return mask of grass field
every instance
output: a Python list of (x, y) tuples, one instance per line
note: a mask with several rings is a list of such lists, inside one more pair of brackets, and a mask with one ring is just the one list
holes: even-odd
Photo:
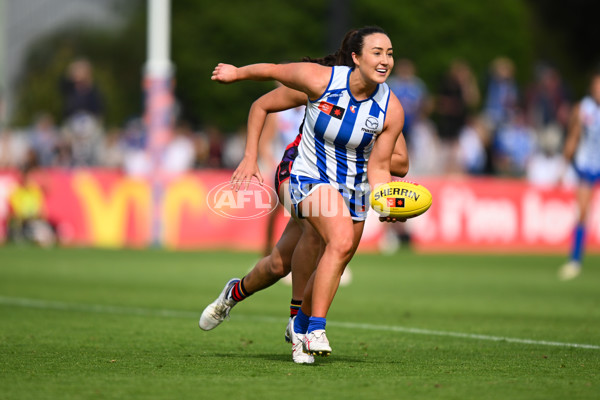
[(599, 399), (600, 391), (600, 256), (588, 256), (583, 275), (571, 282), (558, 282), (555, 274), (564, 257), (548, 256), (495, 256), (419, 255), (404, 250), (392, 256), (358, 254), (351, 264), (353, 284), (340, 289), (329, 314), (327, 330), (334, 351), (330, 358), (318, 358), (314, 366), (292, 364), (289, 345), (283, 341), (291, 289), (280, 283), (236, 306), (230, 320), (212, 332), (201, 331), (196, 324), (202, 309), (216, 297), (229, 277), (242, 276), (258, 258), (249, 253), (65, 249), (44, 250), (30, 247), (0, 247), (0, 399), (284, 399), (289, 398), (352, 399)]

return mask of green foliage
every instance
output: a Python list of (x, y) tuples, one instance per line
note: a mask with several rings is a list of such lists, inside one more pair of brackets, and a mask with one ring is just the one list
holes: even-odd
[(173, 58), (177, 71), (177, 95), (184, 106), (183, 114), (201, 124), (216, 124), (226, 130), (233, 130), (244, 124), (250, 104), (259, 96), (274, 88), (274, 84), (250, 82), (224, 86), (211, 81), (212, 70), (220, 62), (241, 65), (259, 62), (277, 62), (298, 61), (305, 55), (324, 55), (325, 33), (324, 2), (317, 0), (297, 2), (274, 0), (266, 0), (259, 2), (235, 0), (224, 3), (205, 0), (179, 0), (173, 2)]
[[(265, 0), (261, 1), (233, 0), (225, 2), (202, 0), (172, 0), (172, 57), (176, 72), (176, 95), (182, 107), (183, 116), (197, 125), (215, 125), (225, 131), (233, 131), (244, 125), (250, 104), (258, 97), (274, 87), (274, 83), (246, 82), (220, 86), (210, 80), (211, 73), (218, 61), (240, 65), (258, 62), (282, 62), (299, 60), (304, 56), (323, 57), (329, 50), (333, 26), (359, 27), (366, 25), (379, 25), (388, 32), (394, 45), (396, 57), (407, 57), (415, 61), (419, 74), (434, 93), (441, 77), (453, 59), (462, 58), (471, 64), (483, 89), (490, 61), (498, 56), (507, 56), (516, 63), (518, 79), (522, 86), (532, 79), (533, 65), (541, 51), (553, 46), (537, 46), (544, 38), (544, 30), (533, 15), (531, 2), (542, 8), (536, 1), (498, 0), (494, 2), (445, 0), (414, 1), (410, 0), (378, 1), (369, 0), (335, 1), (335, 5), (350, 7), (346, 12), (330, 10), (332, 1), (312, 0), (297, 2), (286, 0)], [(27, 125), (39, 110), (49, 110), (59, 118), (61, 110), (60, 99), (57, 95), (57, 82), (69, 61), (77, 55), (85, 55), (95, 64), (97, 81), (106, 99), (107, 108), (106, 125), (122, 124), (128, 117), (141, 114), (143, 106), (142, 72), (146, 54), (146, 2), (138, 2), (139, 6), (124, 29), (119, 31), (105, 31), (78, 26), (68, 27), (41, 41), (31, 51), (21, 84), (15, 123)], [(551, 53), (565, 56), (568, 51)]]
[(93, 66), (95, 82), (103, 95), (105, 106), (105, 125), (110, 126), (119, 125), (132, 116), (137, 115), (143, 110), (142, 90), (141, 86), (145, 49), (141, 43), (145, 43), (145, 14), (140, 10), (133, 14), (125, 27), (118, 30), (108, 30), (95, 27), (87, 27), (79, 25), (68, 26), (50, 36), (43, 38), (33, 45), (27, 58), (26, 65), (18, 86), (16, 112), (12, 122), (15, 125), (29, 125), (36, 114), (42, 111), (50, 112), (58, 122), (62, 122), (63, 110), (63, 103), (60, 92), (60, 81), (65, 75), (69, 63), (80, 56), (89, 59)]
[(499, 0), (491, 2), (477, 1), (431, 0), (420, 2), (405, 0), (387, 2), (386, 6), (382, 6), (382, 2), (368, 1), (356, 1), (355, 5), (353, 25), (358, 26), (375, 24), (385, 29), (390, 36), (394, 47), (395, 58), (408, 58), (414, 61), (420, 75), (428, 85), (430, 90), (435, 90), (439, 80), (454, 59), (459, 58), (469, 62), (483, 85), (490, 61), (499, 55), (511, 58), (517, 66), (517, 73), (521, 83), (530, 77), (534, 48), (533, 41), (528, 29), (529, 16), (527, 7), (519, 0)]

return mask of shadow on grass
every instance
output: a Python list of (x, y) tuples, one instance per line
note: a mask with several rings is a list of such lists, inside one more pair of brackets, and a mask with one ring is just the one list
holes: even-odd
[[(243, 359), (259, 359), (272, 362), (280, 362), (284, 364), (292, 363), (291, 354), (274, 353), (268, 354), (263, 353), (259, 354), (231, 353), (216, 353), (212, 354), (205, 354), (204, 357), (211, 357)], [(338, 355), (334, 355), (327, 357), (315, 357), (315, 363), (312, 365), (325, 365), (345, 363), (346, 364), (355, 364), (369, 362), (368, 358), (361, 358)]]

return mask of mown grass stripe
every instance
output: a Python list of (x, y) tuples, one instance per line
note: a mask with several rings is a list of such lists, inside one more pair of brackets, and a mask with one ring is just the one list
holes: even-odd
[[(0, 295), (0, 305), (32, 308), (99, 313), (109, 314), (165, 317), (190, 319), (199, 317), (200, 312), (177, 310), (102, 305), (96, 304), (74, 303), (26, 298), (4, 297)], [(538, 340), (488, 335), (447, 331), (443, 331), (397, 326), (332, 321), (328, 321), (328, 325), (342, 328), (404, 333), (431, 336), (441, 336), (477, 340), (525, 344), (542, 346), (565, 347), (600, 350), (600, 345)], [(285, 319), (265, 316), (252, 316), (236, 315), (234, 319), (275, 323), (283, 323)]]

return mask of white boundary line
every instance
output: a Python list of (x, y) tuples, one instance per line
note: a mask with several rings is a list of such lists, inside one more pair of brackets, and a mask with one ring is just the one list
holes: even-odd
[[(0, 295), (0, 305), (44, 309), (110, 314), (165, 317), (175, 318), (196, 319), (200, 316), (200, 312), (196, 312), (176, 310), (113, 306), (93, 304), (73, 303), (25, 298), (4, 297)], [(446, 331), (441, 331), (408, 327), (328, 321), (328, 325), (343, 328), (406, 333), (430, 336), (440, 336), (489, 341), (525, 344), (542, 346), (565, 347), (600, 350), (600, 345), (560, 342), (506, 337)], [(235, 315), (236, 319), (274, 323), (284, 323), (285, 319), (262, 316), (249, 316)]]

